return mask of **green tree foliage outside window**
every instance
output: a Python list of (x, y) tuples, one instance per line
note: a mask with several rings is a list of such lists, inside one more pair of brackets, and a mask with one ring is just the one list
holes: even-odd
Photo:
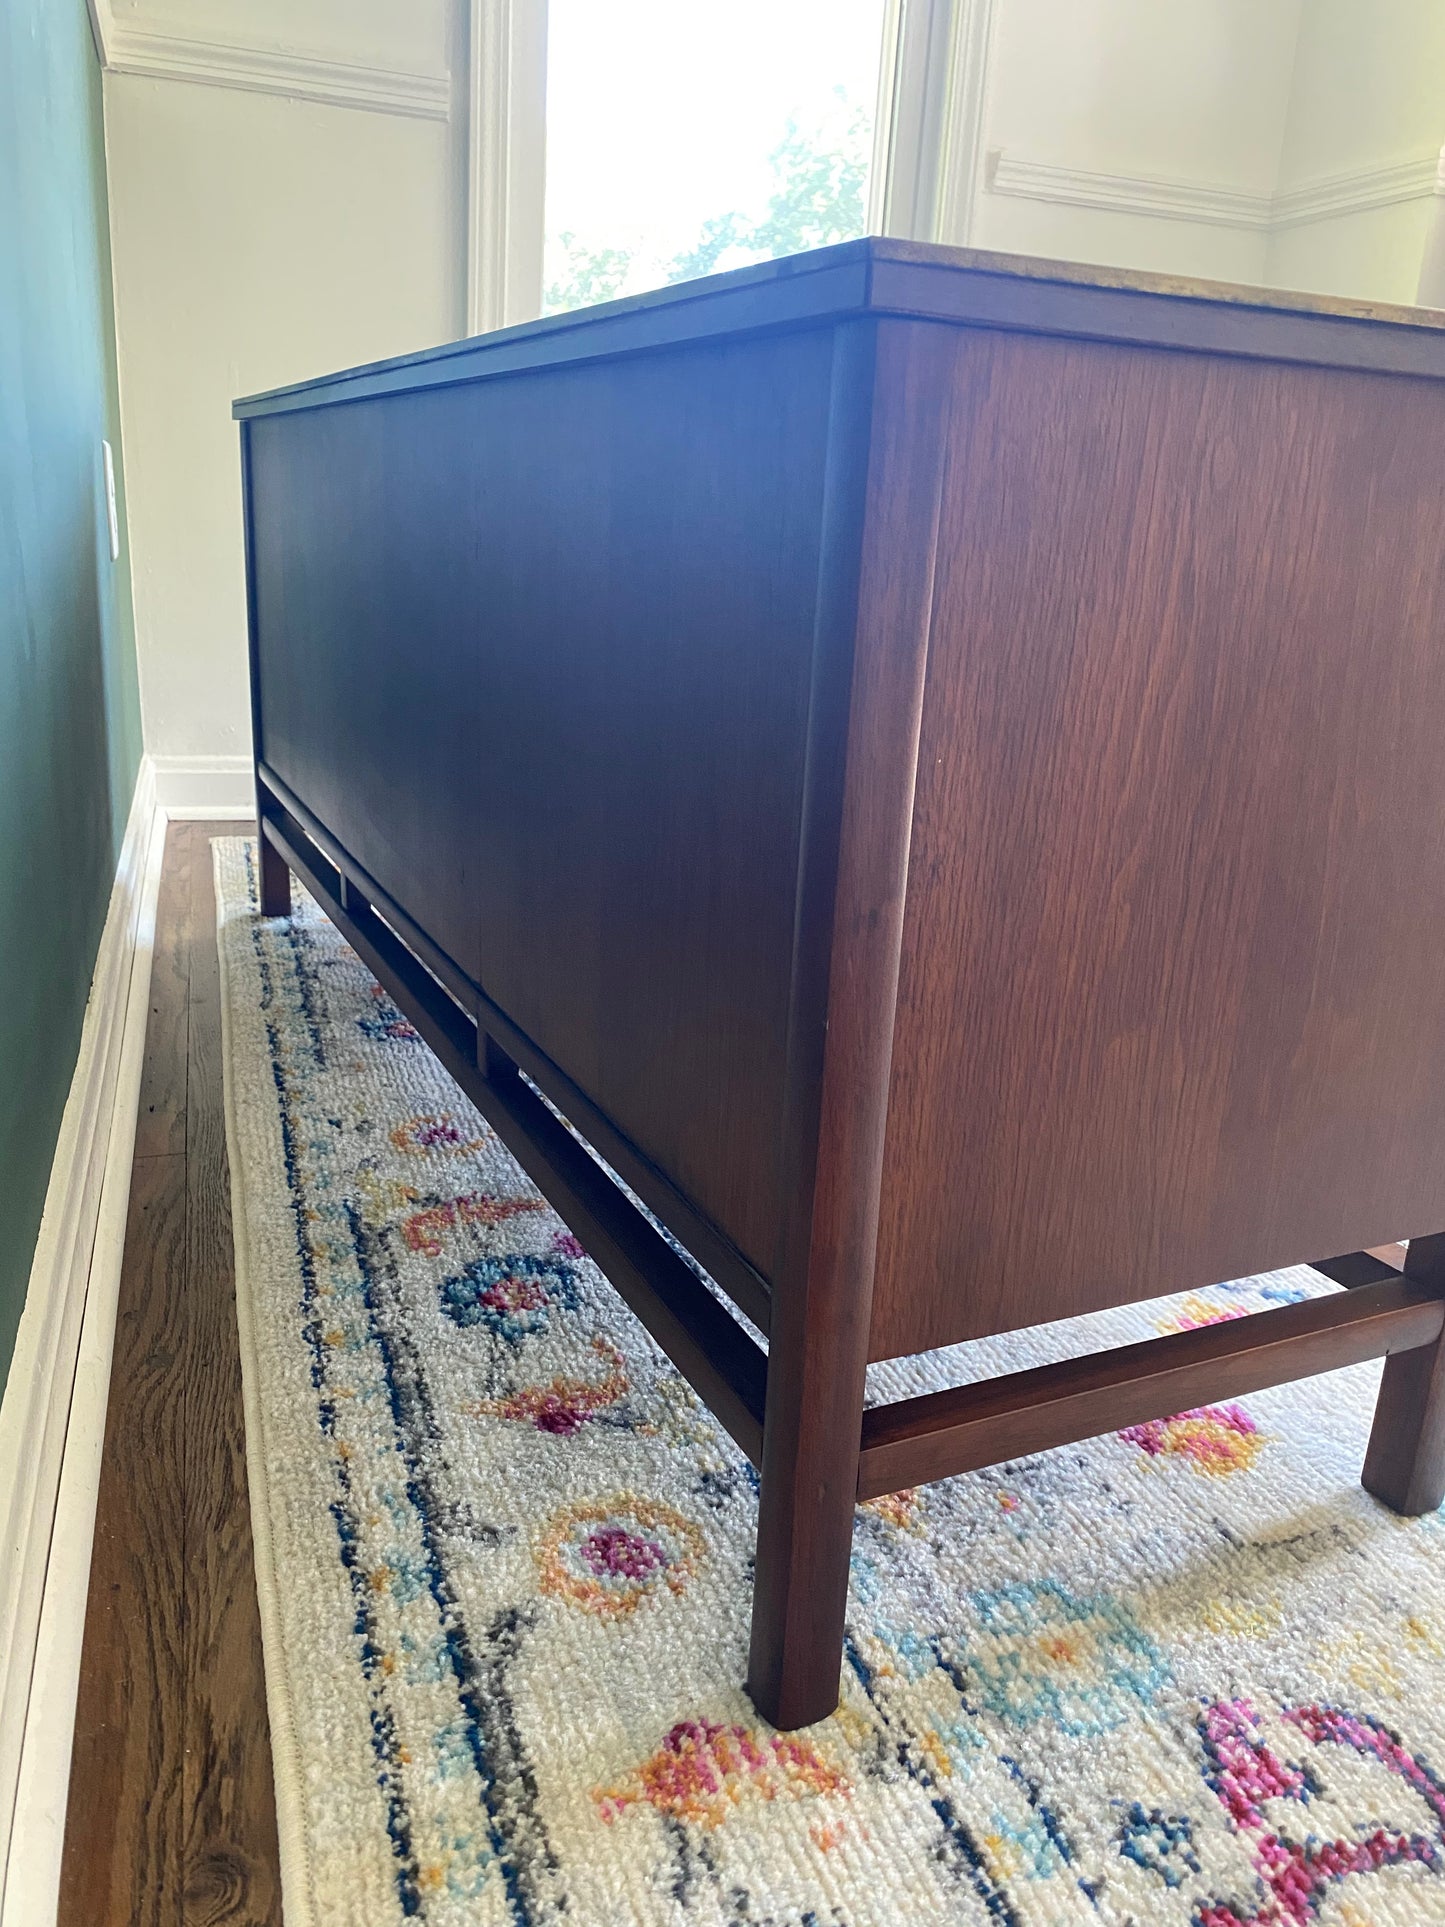
[[(695, 244), (676, 255), (659, 279), (668, 285), (753, 261), (764, 260), (857, 237), (864, 231), (872, 119), (866, 111), (839, 101), (844, 113), (828, 127), (803, 128), (793, 119), (769, 159), (774, 186), (761, 218), (733, 210), (704, 220)], [(545, 291), (545, 311), (558, 312), (612, 299), (626, 291), (636, 265), (631, 251), (614, 247), (591, 248), (571, 232), (558, 236), (566, 265)]]

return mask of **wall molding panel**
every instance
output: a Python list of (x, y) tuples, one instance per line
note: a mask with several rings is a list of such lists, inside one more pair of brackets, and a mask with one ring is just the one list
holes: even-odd
[(1267, 229), (1271, 224), (1272, 194), (1245, 189), (1156, 177), (1120, 175), (1025, 159), (996, 149), (989, 152), (985, 172), (986, 189), (992, 193), (1137, 215), (1144, 214), (1238, 228)]
[(1278, 229), (1419, 199), (1443, 191), (1440, 182), (1441, 160), (1436, 154), (1429, 154), (1398, 162), (1319, 178), (1282, 191), (1273, 197), (1271, 227)]
[(1117, 212), (1269, 232), (1421, 198), (1440, 191), (1440, 159), (1435, 154), (1324, 177), (1275, 193), (1209, 183), (1088, 171), (1024, 158), (996, 149), (988, 154), (985, 176), (987, 192)]
[(93, 35), (102, 65), (111, 72), (170, 79), (405, 116), (446, 121), (451, 114), (452, 90), (450, 74), (408, 71), (353, 63), (322, 54), (213, 39), (181, 37), (149, 25), (134, 25), (117, 19), (109, 0), (88, 0)]

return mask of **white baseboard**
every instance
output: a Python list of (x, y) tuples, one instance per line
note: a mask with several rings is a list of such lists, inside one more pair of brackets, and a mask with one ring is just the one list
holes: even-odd
[(156, 905), (166, 817), (157, 804), (154, 768), (143, 759), (91, 985), (73, 1081), (64, 1113), (17, 1342), (0, 1405), (0, 1769), (0, 1927), (49, 1927), (55, 1916), (92, 1537), (147, 1016)]
[(215, 755), (193, 756), (153, 755), (148, 759), (154, 771), (155, 803), (170, 820), (248, 820), (255, 815), (253, 763), (249, 755)]

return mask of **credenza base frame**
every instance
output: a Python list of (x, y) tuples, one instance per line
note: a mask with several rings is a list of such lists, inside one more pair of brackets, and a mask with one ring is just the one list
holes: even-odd
[[(822, 1444), (847, 1505), (924, 1483), (1382, 1355), (1387, 1360), (1362, 1476), (1367, 1491), (1405, 1516), (1433, 1510), (1445, 1499), (1445, 1238), (1444, 1234), (1412, 1239), (1401, 1270), (1366, 1252), (1318, 1262), (1316, 1267), (1348, 1290), (1238, 1319), (863, 1410), (858, 1432), (806, 1443), (813, 1456)], [(417, 954), (358, 887), (356, 865), (338, 866), (263, 773), (258, 781), (262, 915), (285, 915), (290, 909), (289, 872), (300, 879), (609, 1277), (617, 1290), (755, 1466), (763, 1469), (769, 1358), (543, 1097), (487, 1025), (482, 999)], [(786, 1649), (765, 1608), (756, 1622), (749, 1688), (764, 1717), (789, 1729), (827, 1716), (836, 1707), (847, 1546), (825, 1531), (821, 1548), (838, 1570), (818, 1573), (812, 1621), (788, 1624)], [(856, 1360), (843, 1345), (834, 1410), (862, 1405)], [(779, 1591), (760, 1543), (756, 1599), (765, 1602)], [(826, 1341), (810, 1347), (809, 1369), (815, 1376), (828, 1370)]]

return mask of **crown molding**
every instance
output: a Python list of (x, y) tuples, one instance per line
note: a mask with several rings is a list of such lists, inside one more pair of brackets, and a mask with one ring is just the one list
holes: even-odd
[(1425, 156), (1311, 180), (1280, 192), (1273, 197), (1272, 227), (1283, 228), (1414, 200), (1441, 191), (1441, 158), (1433, 153)]
[(418, 118), (447, 121), (451, 107), (450, 75), (370, 67), (317, 54), (211, 40), (179, 37), (153, 28), (118, 21), (110, 0), (88, 0), (92, 31), (101, 65), (109, 71), (153, 78), (164, 78)]
[(1136, 215), (1142, 214), (1232, 228), (1271, 231), (1409, 201), (1445, 191), (1445, 159), (1434, 154), (1314, 179), (1275, 193), (1158, 177), (1117, 175), (1028, 160), (993, 149), (986, 164), (986, 188), (993, 193)]
[(990, 152), (985, 169), (986, 188), (992, 193), (1131, 214), (1146, 214), (1228, 227), (1266, 229), (1271, 225), (1272, 196), (1264, 192), (1158, 177), (1116, 175), (1019, 158), (996, 149)]
[(97, 59), (102, 68), (108, 68), (111, 62), (110, 47), (114, 24), (111, 0), (87, 0), (87, 10)]

